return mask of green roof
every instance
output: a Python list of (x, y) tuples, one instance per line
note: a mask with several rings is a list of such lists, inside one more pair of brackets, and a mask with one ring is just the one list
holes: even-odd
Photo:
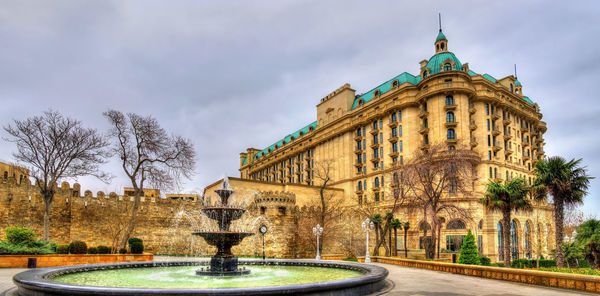
[(447, 40), (447, 39), (444, 34), (443, 34), (441, 30), (440, 31), (438, 35), (437, 34), (436, 42), (440, 40)]
[(437, 73), (441, 72), (442, 67), (441, 65), (446, 61), (451, 59), (454, 63), (454, 70), (461, 71), (463, 70), (461, 62), (458, 59), (452, 52), (441, 52), (431, 57), (431, 58), (427, 64), (426, 68), (430, 69), (429, 70), (429, 75), (437, 74)]
[(520, 82), (521, 81), (516, 80), (514, 84), (516, 86), (522, 86)]
[(374, 95), (376, 91), (379, 91), (380, 96), (385, 93), (391, 89), (394, 81), (398, 81), (398, 85), (402, 85), (404, 83), (409, 83), (413, 85), (417, 85), (421, 80), (421, 76), (415, 76), (406, 72), (404, 72), (387, 81), (366, 93), (356, 97), (351, 108), (351, 110), (355, 109), (359, 104), (358, 103), (361, 99), (365, 103), (370, 101), (375, 97)]
[(474, 76), (480, 75), (475, 72), (471, 70), (469, 70), (468, 73), (471, 77)]
[[(293, 133), (288, 135), (282, 139), (257, 153), (254, 157), (254, 159), (258, 159), (263, 156), (288, 143), (295, 139), (296, 139), (301, 136), (300, 134), (302, 133), (302, 135), (307, 134), (310, 131), (316, 129), (317, 125), (316, 121), (300, 129)], [(245, 160), (243, 164), (246, 164), (246, 160)]]
[(486, 73), (485, 74), (481, 75), (485, 78), (490, 81), (494, 83), (497, 83), (497, 80), (492, 76)]
[(525, 96), (523, 98), (524, 100), (532, 105), (535, 103), (529, 98), (530, 97)]
[(242, 165), (246, 165), (247, 163), (248, 158), (246, 157), (245, 157)]

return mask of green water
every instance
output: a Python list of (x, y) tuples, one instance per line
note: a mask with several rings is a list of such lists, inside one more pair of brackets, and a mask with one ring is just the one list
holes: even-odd
[(213, 277), (209, 276), (198, 276), (195, 272), (201, 266), (175, 266), (169, 267), (134, 268), (92, 271), (75, 273), (63, 275), (53, 278), (54, 281), (82, 285), (139, 288), (220, 288), (253, 287), (287, 285), (329, 281), (359, 276), (360, 272), (352, 270), (321, 267), (291, 266), (245, 266), (251, 270), (250, 275)]

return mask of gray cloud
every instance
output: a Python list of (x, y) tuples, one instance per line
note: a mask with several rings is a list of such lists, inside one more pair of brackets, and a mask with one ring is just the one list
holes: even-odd
[[(353, 1), (238, 1), (4, 1), (0, 6), (0, 102), (0, 125), (6, 125), (14, 118), (21, 119), (52, 107), (101, 130), (108, 128), (100, 113), (108, 108), (153, 115), (169, 130), (193, 139), (198, 152), (197, 175), (185, 185), (184, 190), (200, 189), (224, 174), (237, 175), (238, 153), (249, 147), (263, 148), (315, 119), (318, 100), (347, 81), (360, 93), (404, 71), (418, 73), (418, 61), (433, 55), (433, 42), (437, 32), (437, 11), (442, 12), (450, 49), (473, 70), (500, 78), (512, 74), (513, 64), (518, 64), (519, 78), (524, 85), (524, 92), (540, 104), (549, 128), (546, 137), (548, 155), (583, 158), (592, 175), (599, 176), (597, 149), (600, 108), (595, 102), (597, 84), (600, 77), (600, 42), (599, 5), (595, 0), (574, 4), (539, 1), (464, 2)], [(116, 164), (107, 166), (118, 178), (109, 186), (85, 177), (80, 182), (94, 190), (116, 191), (127, 184)], [(594, 180), (585, 210), (594, 214), (600, 203), (599, 181)], [(3, 141), (0, 145), (0, 159), (10, 160), (14, 146)]]

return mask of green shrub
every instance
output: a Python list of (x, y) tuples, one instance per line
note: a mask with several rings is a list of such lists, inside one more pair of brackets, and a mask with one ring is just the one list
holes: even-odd
[(581, 260), (579, 260), (579, 267), (582, 268), (590, 268), (590, 265), (588, 261), (583, 259)]
[(61, 245), (57, 245), (56, 249), (56, 253), (59, 254), (68, 254), (69, 252), (69, 245), (65, 244)]
[(479, 265), (480, 261), (476, 243), (475, 242), (475, 238), (470, 229), (465, 237), (461, 246), (460, 252), (460, 256), (457, 262), (460, 264)]
[(34, 245), (36, 241), (36, 234), (32, 229), (24, 227), (18, 227), (8, 227), (6, 230), (5, 236), (8, 243), (15, 245), (19, 245), (30, 246)]
[(98, 254), (98, 248), (94, 247), (91, 247), (87, 249), (87, 253), (90, 254)]
[(101, 245), (97, 247), (98, 250), (98, 254), (110, 254), (111, 252), (111, 248), (106, 246)]
[(484, 266), (490, 266), (491, 264), (491, 259), (488, 257), (481, 255), (480, 258), (480, 264)]
[(85, 242), (81, 241), (74, 241), (70, 243), (69, 248), (69, 252), (72, 254), (86, 254), (87, 252), (87, 245)]
[(563, 273), (567, 273), (580, 274), (587, 275), (600, 276), (600, 270), (598, 270), (587, 268), (559, 268), (553, 267), (551, 268), (540, 268), (541, 271), (559, 272)]
[(549, 268), (556, 267), (556, 262), (557, 261), (553, 260), (544, 259), (539, 261), (539, 267), (542, 268)]
[(140, 242), (134, 242), (130, 244), (130, 252), (133, 254), (142, 254), (144, 250), (144, 247), (142, 243)]
[(143, 242), (141, 239), (137, 238), (129, 238), (128, 241), (129, 246), (131, 254), (142, 254), (144, 250)]
[(490, 266), (497, 267), (505, 267), (504, 263), (493, 263), (495, 264), (491, 264)]
[(41, 242), (42, 243), (36, 242), (32, 246), (28, 246), (23, 244), (12, 244), (6, 241), (0, 241), (0, 255), (27, 255), (46, 254), (50, 254), (54, 253), (54, 252), (49, 244)]
[(119, 254), (126, 254), (127, 252), (128, 251), (124, 248), (120, 248), (122, 249), (119, 249)]
[[(527, 259), (516, 259), (511, 262), (511, 267), (514, 268), (531, 268), (535, 266), (535, 265), (532, 265), (532, 262), (533, 261), (531, 261)], [(533, 264), (535, 264), (535, 262), (533, 262)]]

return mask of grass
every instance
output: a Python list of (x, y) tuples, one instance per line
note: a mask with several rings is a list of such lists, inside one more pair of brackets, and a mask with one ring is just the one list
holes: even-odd
[(358, 262), (358, 259), (354, 258), (345, 258), (347, 259), (343, 259), (343, 261)]

